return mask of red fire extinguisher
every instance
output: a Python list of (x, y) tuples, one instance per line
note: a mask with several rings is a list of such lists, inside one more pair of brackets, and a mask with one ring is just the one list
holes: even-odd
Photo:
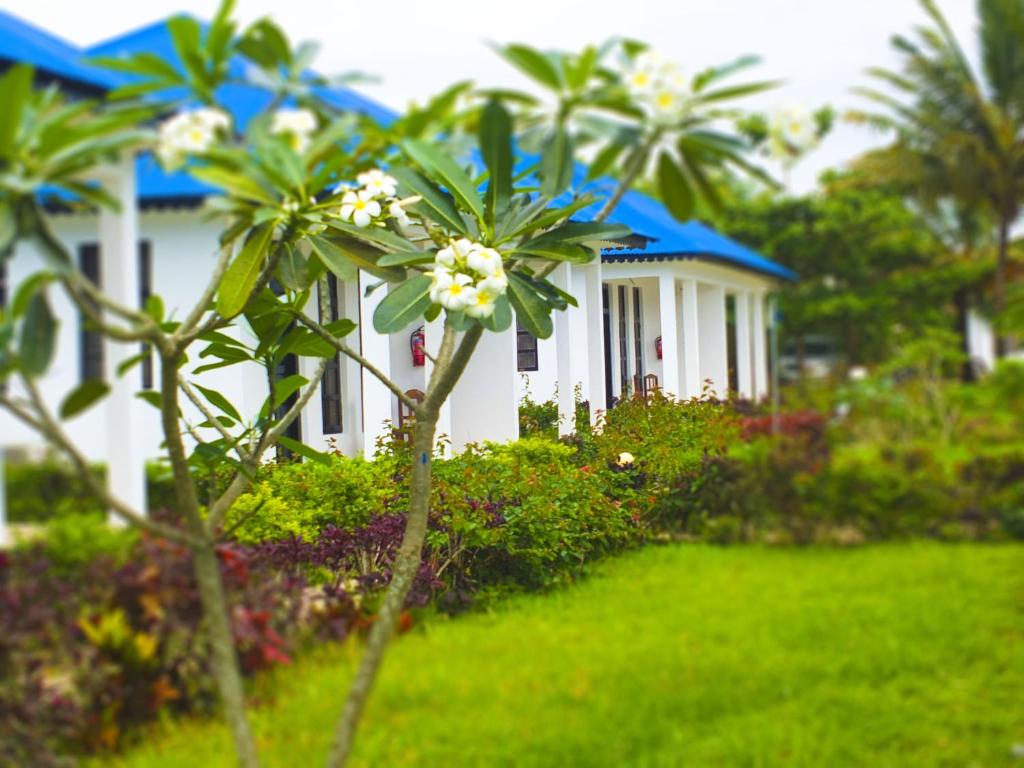
[(662, 360), (663, 356), (662, 337), (658, 336), (655, 340), (656, 354), (658, 360)]
[(420, 326), (410, 335), (410, 344), (413, 367), (422, 367), (425, 363), (425, 338), (424, 327)]

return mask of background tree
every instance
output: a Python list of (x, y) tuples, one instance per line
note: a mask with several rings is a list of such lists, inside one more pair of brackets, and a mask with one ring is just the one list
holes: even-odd
[(826, 177), (824, 191), (796, 199), (762, 195), (737, 202), (716, 220), (718, 227), (800, 274), (800, 281), (783, 289), (780, 294), (783, 334), (796, 343), (799, 358), (800, 338), (812, 332), (833, 337), (848, 365), (870, 365), (885, 360), (899, 331), (912, 335), (927, 327), (950, 326), (949, 299), (965, 275), (940, 261), (940, 248), (915, 211), (900, 194), (882, 189), (865, 189), (850, 185), (848, 177)]
[[(868, 72), (897, 95), (866, 87), (858, 90), (884, 108), (883, 112), (856, 116), (897, 135), (886, 162), (875, 163), (875, 171), (904, 183), (913, 172), (923, 198), (949, 197), (966, 207), (984, 205), (994, 221), (997, 247), (992, 300), (997, 317), (1004, 312), (1011, 229), (1018, 217), (1024, 193), (1024, 0), (978, 0), (980, 71), (974, 69), (934, 0), (921, 0), (932, 25), (918, 27), (913, 38), (897, 34), (892, 44), (903, 63), (898, 71), (875, 68)], [(997, 354), (1002, 357), (1008, 349), (1005, 335), (997, 334)]]

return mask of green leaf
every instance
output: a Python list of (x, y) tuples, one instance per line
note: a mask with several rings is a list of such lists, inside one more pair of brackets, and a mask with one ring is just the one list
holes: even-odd
[(6, 159), (15, 156), (19, 149), (16, 143), (17, 134), (22, 122), (22, 118), (30, 96), (34, 74), (32, 67), (26, 64), (18, 64), (8, 69), (0, 79), (0, 151), (0, 158)]
[(307, 289), (312, 284), (306, 258), (296, 248), (284, 243), (282, 253), (276, 269), (277, 276), (284, 287), (290, 290), (299, 291)]
[(357, 327), (356, 323), (347, 318), (341, 318), (323, 326), (330, 334), (336, 338), (342, 338), (353, 332)]
[(551, 307), (537, 293), (531, 281), (516, 272), (507, 273), (509, 281), (507, 293), (511, 305), (515, 309), (517, 321), (532, 335), (540, 339), (550, 337), (553, 332), (553, 322), (550, 315)]
[(308, 235), (307, 239), (314, 251), (318, 256), (323, 264), (341, 281), (353, 281), (357, 275), (357, 269), (345, 252), (329, 239), (313, 235)]
[(544, 196), (553, 199), (557, 197), (571, 185), (573, 172), (573, 155), (572, 142), (567, 131), (559, 126), (549, 138), (543, 152), (541, 166), (542, 187), (541, 191)]
[(162, 405), (160, 394), (156, 391), (149, 390), (137, 392), (135, 396), (159, 410), (161, 409)]
[(538, 239), (517, 247), (513, 252), (518, 254), (522, 254), (557, 261), (565, 261), (575, 263), (586, 263), (594, 259), (594, 251), (578, 244), (554, 242), (548, 240)]
[(202, 393), (207, 400), (225, 414), (237, 422), (242, 422), (242, 417), (229, 400), (224, 395), (217, 391), (194, 384), (193, 386)]
[(239, 253), (226, 271), (219, 287), (216, 306), (217, 312), (228, 320), (242, 312), (256, 285), (265, 260), (273, 232), (273, 225), (266, 223), (254, 229)]
[(552, 242), (582, 244), (590, 242), (615, 241), (626, 238), (632, 233), (629, 228), (619, 224), (600, 222), (567, 222), (536, 237), (531, 243), (542, 242)]
[(487, 329), (494, 332), (501, 332), (506, 330), (511, 326), (513, 319), (513, 315), (510, 303), (507, 295), (501, 295), (495, 302), (495, 309), (491, 316), (480, 319), (480, 323)]
[(429, 295), (432, 280), (424, 275), (417, 275), (393, 288), (377, 307), (374, 313), (373, 322), (374, 328), (380, 333), (390, 334), (402, 330), (415, 320), (419, 319), (432, 304)]
[(372, 226), (362, 227), (332, 219), (327, 225), (331, 228), (343, 232), (350, 236), (386, 250), (408, 252), (419, 250), (413, 243), (400, 235), (386, 228)]
[(558, 91), (562, 88), (561, 76), (552, 61), (540, 51), (522, 44), (510, 44), (502, 47), (498, 45), (495, 49), (503, 58), (529, 77), (539, 83), (553, 90)]
[(380, 266), (404, 266), (414, 264), (422, 264), (431, 263), (434, 259), (434, 254), (430, 252), (418, 251), (409, 252), (389, 253), (381, 256), (377, 263)]
[(95, 379), (89, 379), (84, 381), (63, 400), (59, 411), (60, 417), (65, 420), (69, 419), (86, 410), (109, 393), (110, 389), (109, 385), (104, 381)]
[(402, 146), (411, 159), (421, 166), (427, 175), (443, 183), (455, 198), (482, 224), (484, 219), (484, 208), (474, 184), (466, 172), (448, 155), (439, 151), (427, 142), (411, 139), (404, 142)]
[(331, 455), (316, 450), (303, 443), (283, 435), (278, 438), (279, 443), (293, 453), (325, 465), (330, 465), (332, 461)]
[(680, 221), (685, 221), (691, 218), (694, 210), (695, 197), (693, 188), (686, 176), (666, 152), (659, 156), (657, 175), (660, 198), (675, 218)]
[(451, 196), (441, 190), (428, 179), (421, 174), (411, 169), (401, 168), (393, 168), (388, 171), (410, 192), (421, 197), (422, 201), (416, 204), (417, 209), (428, 209), (426, 215), (435, 222), (451, 231), (469, 235), (469, 231)]
[(479, 146), (489, 173), (489, 178), (485, 196), (486, 211), (489, 224), (493, 230), (496, 220), (507, 210), (512, 194), (513, 185), (512, 180), (513, 163), (512, 142), (512, 123), (510, 115), (498, 101), (492, 99), (484, 108), (481, 118), (479, 130)]
[(146, 345), (144, 350), (140, 353), (120, 362), (116, 369), (116, 374), (118, 378), (122, 377), (128, 372), (143, 361), (150, 357), (152, 353), (148, 345)]
[(24, 372), (31, 377), (40, 376), (46, 371), (53, 357), (56, 339), (57, 321), (53, 314), (45, 291), (36, 291), (32, 296), (28, 304), (21, 330), (18, 353)]
[(194, 177), (226, 191), (235, 197), (248, 200), (264, 203), (275, 208), (278, 203), (277, 199), (259, 184), (255, 179), (219, 166), (208, 165), (197, 167), (189, 167), (187, 172)]

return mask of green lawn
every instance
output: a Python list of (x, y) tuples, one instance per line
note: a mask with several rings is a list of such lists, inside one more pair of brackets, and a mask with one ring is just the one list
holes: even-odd
[[(691, 546), (651, 548), (608, 562), (584, 582), (558, 593), (514, 599), (493, 612), (433, 623), (398, 642), (389, 658), (360, 737), (357, 765), (392, 766), (979, 766), (1024, 765), (1010, 756), (1013, 744), (1024, 743), (1024, 546), (913, 544), (846, 550), (777, 550)], [(323, 650), (275, 679), (276, 704), (257, 711), (257, 726), (269, 766), (321, 765), (352, 661), (352, 646)], [(220, 727), (191, 722), (151, 739), (122, 762), (132, 766), (211, 766), (232, 764), (226, 732)]]

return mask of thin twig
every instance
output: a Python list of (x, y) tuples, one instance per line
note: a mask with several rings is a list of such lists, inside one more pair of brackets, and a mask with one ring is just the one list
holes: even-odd
[(219, 432), (226, 441), (233, 446), (242, 461), (246, 461), (250, 458), (248, 452), (240, 445), (241, 437), (237, 438), (230, 433), (215, 414), (211, 411), (203, 400), (190, 384), (179, 374), (179, 385), (181, 389), (207, 420), (214, 429)]
[(34, 415), (6, 395), (0, 395), (0, 404), (17, 418), (43, 436), (47, 441), (70, 459), (89, 491), (107, 507), (125, 520), (155, 535), (189, 546), (195, 542), (188, 533), (177, 528), (159, 523), (146, 517), (113, 495), (96, 479), (87, 460), (63, 431), (47, 409), (34, 383), (22, 375), (22, 382), (29, 397)]

